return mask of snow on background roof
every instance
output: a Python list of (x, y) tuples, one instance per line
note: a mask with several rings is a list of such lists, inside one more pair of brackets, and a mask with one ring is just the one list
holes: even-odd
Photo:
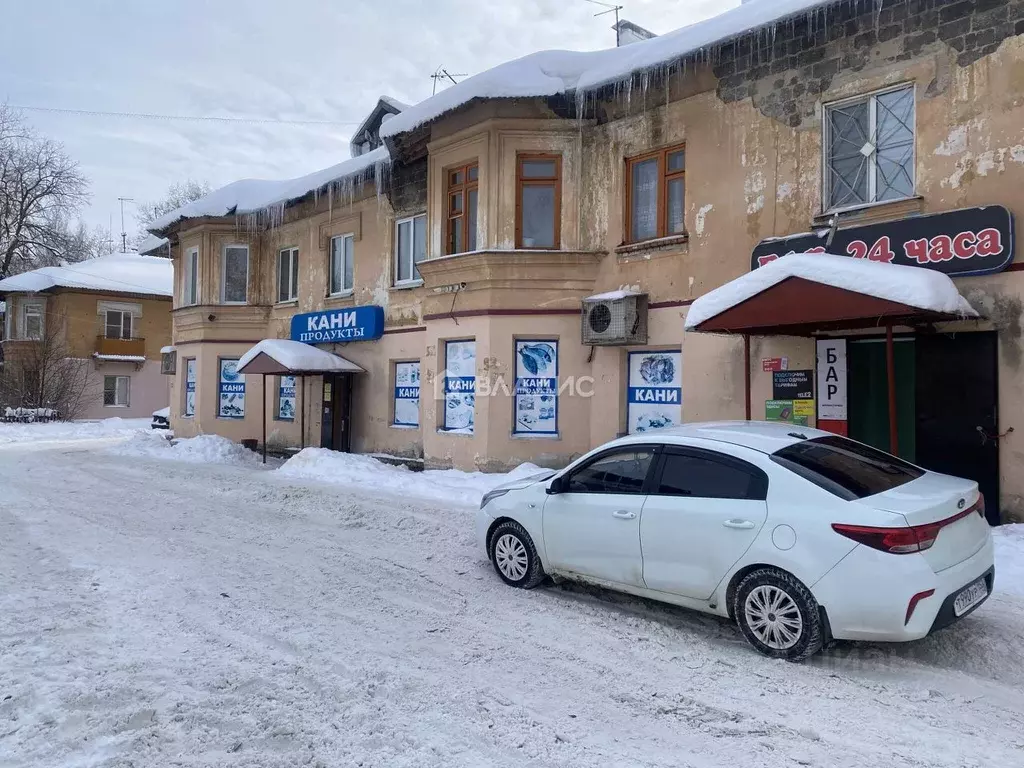
[(918, 267), (895, 265), (829, 254), (795, 254), (785, 256), (740, 277), (700, 297), (691, 305), (685, 321), (685, 329), (692, 329), (791, 277), (795, 277), (903, 304), (923, 310), (964, 317), (977, 317), (977, 313), (960, 294), (951, 279), (943, 273)]
[(711, 49), (743, 34), (778, 23), (828, 4), (822, 0), (753, 0), (704, 21), (684, 27), (669, 33), (622, 47), (589, 52), (542, 51), (499, 65), (453, 85), (390, 119), (381, 129), (381, 138), (391, 137), (410, 131), (475, 99), (555, 96), (559, 94), (591, 91), (605, 85), (622, 81), (637, 73), (665, 66), (681, 58)]
[(0, 292), (38, 292), (57, 287), (85, 289), (110, 293), (126, 293), (171, 296), (173, 291), (173, 264), (169, 259), (145, 256), (134, 253), (117, 253), (59, 267), (46, 267), (13, 276), (0, 281)]
[(305, 372), (335, 371), (340, 372), (364, 372), (361, 367), (339, 356), (305, 343), (284, 339), (264, 339), (249, 350), (238, 360), (237, 368), (240, 372), (260, 354), (265, 354), (292, 371)]
[(285, 204), (311, 193), (318, 194), (326, 188), (332, 194), (337, 187), (347, 188), (346, 182), (354, 183), (358, 176), (373, 174), (379, 185), (383, 167), (391, 162), (386, 147), (380, 147), (365, 154), (313, 173), (293, 179), (275, 181), (271, 180), (249, 179), (234, 182), (155, 220), (148, 226), (151, 232), (161, 231), (180, 220), (207, 216), (218, 217), (235, 214), (254, 214), (278, 209), (281, 213)]

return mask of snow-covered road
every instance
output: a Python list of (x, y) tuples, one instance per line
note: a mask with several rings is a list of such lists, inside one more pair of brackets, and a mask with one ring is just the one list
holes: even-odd
[(0, 451), (0, 766), (553, 766), (1007, 766), (1024, 764), (1024, 596), (997, 581), (997, 596), (968, 620), (922, 643), (897, 647), (845, 645), (802, 666), (767, 660), (748, 649), (733, 626), (712, 618), (596, 590), (555, 586), (524, 593), (503, 586), (473, 544), (472, 509), (327, 486), (254, 467), (182, 464), (69, 446), (61, 450)]

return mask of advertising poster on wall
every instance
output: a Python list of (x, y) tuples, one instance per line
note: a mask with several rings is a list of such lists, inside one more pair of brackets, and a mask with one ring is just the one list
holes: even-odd
[(220, 359), (218, 418), (244, 419), (245, 409), (245, 381), (243, 376), (237, 372), (237, 359)]
[(186, 361), (185, 391), (183, 416), (191, 418), (194, 417), (195, 409), (196, 383), (196, 361), (194, 358)]
[(420, 367), (420, 362), (400, 362), (395, 365), (394, 426), (411, 427), (419, 427)]
[(475, 341), (448, 341), (446, 345), (446, 366), (444, 382), (444, 429), (472, 434), (474, 430), (475, 416), (476, 362)]
[(290, 421), (295, 419), (296, 409), (296, 377), (292, 376), (282, 376), (279, 378), (278, 409), (278, 420)]
[(814, 400), (767, 400), (765, 406), (765, 421), (783, 422), (799, 426), (809, 426), (814, 413)]
[(818, 420), (843, 421), (848, 420), (847, 395), (847, 343), (845, 339), (819, 339), (817, 345)]
[(556, 435), (558, 431), (557, 392), (558, 388), (557, 355), (558, 343), (554, 340), (516, 341), (516, 374), (514, 404), (514, 434)]
[(627, 399), (627, 430), (631, 435), (680, 424), (682, 415), (681, 365), (681, 353), (677, 351), (629, 352), (628, 394)]

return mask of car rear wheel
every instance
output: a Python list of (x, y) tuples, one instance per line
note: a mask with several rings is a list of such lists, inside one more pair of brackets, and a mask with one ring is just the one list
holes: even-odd
[(758, 569), (746, 575), (736, 589), (732, 608), (734, 617), (748, 642), (766, 656), (800, 662), (818, 652), (823, 647), (823, 628), (819, 606), (810, 591), (793, 575), (779, 569), (768, 567)]
[(534, 545), (530, 536), (520, 524), (513, 521), (507, 521), (500, 524), (493, 532), (489, 544), (490, 558), (499, 576), (505, 583), (517, 588), (530, 589), (540, 584), (544, 577), (544, 573)]

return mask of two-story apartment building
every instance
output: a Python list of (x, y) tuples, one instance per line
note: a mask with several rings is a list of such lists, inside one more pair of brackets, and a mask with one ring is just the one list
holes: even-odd
[(171, 260), (127, 253), (110, 255), (64, 266), (45, 267), (0, 280), (0, 294), (7, 304), (3, 337), (3, 367), (0, 371), (0, 406), (54, 408), (65, 418), (145, 417), (168, 404), (169, 377), (161, 375), (161, 349), (170, 345), (173, 266)]
[[(236, 374), (234, 363), (264, 337), (313, 343), (357, 365), (363, 372), (267, 378), (271, 440), (420, 456), (431, 466), (498, 469), (526, 460), (558, 465), (616, 435), (686, 421), (745, 417), (747, 375), (759, 417), (775, 398), (773, 367), (808, 372), (818, 392), (815, 338), (753, 338), (748, 369), (741, 339), (683, 332), (687, 308), (697, 297), (789, 251), (822, 251), (947, 271), (984, 320), (898, 329), (902, 454), (945, 470), (958, 459), (1011, 514), (1024, 514), (1024, 483), (1014, 471), (1022, 438), (1010, 431), (1022, 392), (1021, 291), (1013, 217), (1024, 178), (1024, 31), (1020, 1), (753, 2), (715, 18), (619, 49), (588, 53), (540, 52), (475, 75), (410, 108), (382, 99), (361, 129), (350, 161), (289, 183), (237, 182), (155, 223), (154, 233), (169, 237), (178, 272), (173, 331), (179, 359), (172, 398), (172, 426), (181, 434), (211, 430), (235, 438), (260, 436), (261, 378)], [(887, 413), (877, 333), (827, 334), (842, 341), (843, 364), (828, 373), (842, 379), (845, 432), (877, 445)]]

